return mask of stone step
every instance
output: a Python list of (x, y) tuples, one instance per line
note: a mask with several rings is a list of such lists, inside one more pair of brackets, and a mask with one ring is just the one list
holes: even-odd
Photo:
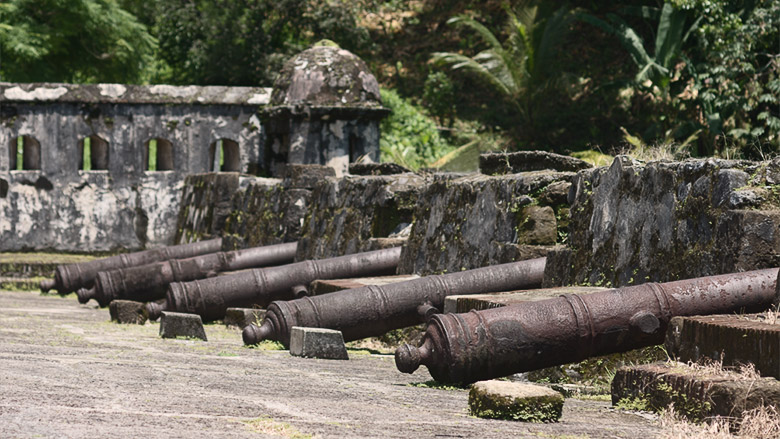
[(373, 285), (384, 285), (416, 279), (420, 277), (416, 275), (397, 275), (395, 276), (367, 277), (365, 278), (340, 279), (328, 280), (317, 280), (313, 281), (310, 288), (313, 295), (325, 294), (343, 290), (363, 287)]
[(619, 368), (611, 384), (612, 401), (614, 405), (628, 404), (632, 407), (656, 411), (664, 410), (673, 402), (675, 412), (693, 421), (699, 421), (718, 416), (739, 420), (744, 412), (764, 406), (780, 407), (780, 381), (773, 378), (764, 378), (724, 371), (714, 367), (693, 367), (682, 363), (667, 362)]
[(29, 291), (40, 291), (40, 282), (49, 277), (0, 277), (0, 290)]
[(463, 313), (473, 310), (482, 310), (501, 307), (523, 302), (543, 300), (558, 297), (565, 294), (586, 294), (604, 290), (606, 288), (569, 286), (570, 287), (562, 287), (527, 290), (522, 290), (507, 292), (471, 295), (460, 295), (450, 296), (445, 299), (444, 310), (445, 313)]
[(19, 278), (30, 278), (37, 277), (52, 278), (57, 265), (84, 262), (96, 259), (96, 256), (77, 254), (53, 253), (0, 253), (0, 276)]
[(740, 364), (752, 363), (761, 375), (780, 379), (780, 318), (772, 313), (758, 313), (760, 314), (677, 317), (672, 319), (668, 328), (665, 345), (668, 354), (682, 362), (699, 362), (705, 359), (709, 359), (722, 362), (724, 366), (736, 366)]

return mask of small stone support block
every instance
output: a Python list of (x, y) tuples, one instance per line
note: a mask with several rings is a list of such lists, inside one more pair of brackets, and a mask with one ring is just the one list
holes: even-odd
[(700, 362), (707, 359), (721, 361), (724, 366), (736, 366), (740, 364), (752, 363), (761, 375), (780, 379), (780, 320), (774, 322), (770, 313), (760, 313), (758, 314), (694, 316), (690, 317), (673, 317), (669, 325), (665, 342), (665, 348), (670, 355), (682, 362)]
[(181, 337), (196, 338), (207, 342), (207, 339), (200, 315), (162, 311), (160, 326), (160, 336), (163, 338), (172, 338)]
[(341, 331), (320, 328), (298, 327), (293, 327), (291, 331), (290, 340), (290, 354), (294, 356), (325, 359), (348, 360), (348, 355)]
[(113, 300), (109, 305), (111, 320), (123, 324), (136, 324), (143, 325), (148, 319), (148, 314), (145, 307), (145, 304), (141, 302), (122, 300)]
[(224, 320), (225, 324), (228, 328), (235, 327), (242, 329), (251, 324), (260, 325), (265, 317), (266, 311), (265, 309), (253, 308), (227, 308)]
[(739, 420), (744, 412), (758, 408), (762, 405), (780, 407), (780, 381), (773, 378), (758, 378), (740, 375), (736, 373), (698, 368), (675, 362), (667, 362), (619, 368), (611, 384), (612, 403), (618, 405), (622, 402), (629, 402), (633, 406), (640, 406), (648, 410), (661, 411), (673, 403), (676, 412), (695, 422), (715, 417), (723, 417), (734, 420)]
[(478, 382), (472, 385), (469, 394), (469, 407), (471, 415), (483, 418), (511, 420), (526, 422), (557, 422), (562, 415), (564, 398), (562, 394), (546, 387), (532, 384), (494, 380)]

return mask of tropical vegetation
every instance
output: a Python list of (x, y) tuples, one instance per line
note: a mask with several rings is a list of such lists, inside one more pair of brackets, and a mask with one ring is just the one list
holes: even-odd
[(761, 158), (778, 152), (780, 141), (780, 2), (773, 0), (649, 0), (548, 2), (523, 0), (157, 0), (0, 0), (0, 80), (25, 82), (42, 81), (252, 85), (271, 86), (281, 65), (289, 56), (326, 37), (365, 59), (383, 87), (383, 98), (397, 113), (383, 125), (382, 157), (414, 167), (430, 166), (445, 154), (463, 145), (474, 145), (478, 150), (497, 149), (515, 150), (535, 148), (565, 153), (594, 150), (610, 153), (661, 146), (679, 155)]

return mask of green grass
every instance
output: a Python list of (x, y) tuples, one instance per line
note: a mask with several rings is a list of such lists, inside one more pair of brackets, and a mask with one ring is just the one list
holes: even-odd
[(438, 382), (434, 380), (428, 380), (430, 381), (410, 383), (407, 385), (411, 387), (426, 388), (430, 388), (443, 390), (456, 391), (466, 390), (468, 386), (462, 387), (455, 385), (447, 384)]

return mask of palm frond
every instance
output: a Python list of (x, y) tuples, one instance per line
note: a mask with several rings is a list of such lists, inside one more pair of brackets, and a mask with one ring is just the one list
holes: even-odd
[(459, 26), (464, 26), (472, 29), (487, 43), (494, 49), (502, 49), (501, 43), (489, 29), (477, 21), (469, 17), (463, 16), (456, 16), (447, 21), (448, 24)]
[(508, 96), (512, 96), (514, 91), (510, 84), (505, 84), (502, 80), (482, 64), (469, 57), (459, 54), (448, 52), (438, 52), (433, 54), (432, 59), (435, 63), (448, 64), (452, 70), (464, 70), (476, 75), (497, 89), (502, 94)]

